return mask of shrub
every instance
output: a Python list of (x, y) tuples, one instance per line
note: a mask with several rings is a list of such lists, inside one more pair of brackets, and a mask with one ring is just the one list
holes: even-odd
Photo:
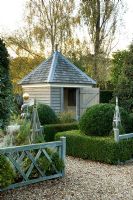
[(48, 105), (42, 104), (38, 104), (37, 108), (39, 117), (39, 119), (42, 125), (47, 124), (56, 124), (58, 121), (58, 119), (55, 113)]
[(113, 91), (111, 90), (100, 90), (100, 103), (109, 103), (113, 97)]
[(37, 134), (33, 140), (33, 142), (31, 142), (36, 144), (37, 143), (41, 143), (45, 142), (44, 137), (45, 136), (41, 133)]
[(1, 128), (0, 130), (0, 138), (3, 138), (4, 136), (4, 132)]
[(53, 163), (55, 166), (57, 170), (58, 171), (59, 171), (63, 170), (65, 166), (63, 161), (60, 157), (59, 159), (59, 156), (55, 151), (52, 156), (52, 159)]
[(13, 104), (12, 86), (11, 80), (10, 77), (10, 72), (9, 59), (9, 55), (6, 48), (4, 43), (2, 39), (0, 37), (0, 128), (4, 129), (7, 125), (9, 122), (11, 112)]
[(70, 131), (59, 133), (56, 134), (55, 139), (58, 140), (61, 136), (65, 136), (66, 138), (67, 151), (67, 155), (77, 157), (79, 157), (83, 159), (88, 159), (96, 161), (98, 161), (110, 164), (118, 164), (118, 162), (123, 162), (132, 158), (133, 156), (133, 140), (125, 140), (118, 142), (120, 143), (115, 143), (114, 139), (110, 137), (104, 137), (88, 136), (80, 134), (80, 132), (76, 130), (72, 131)]
[(74, 119), (74, 113), (69, 111), (70, 112), (61, 112), (58, 117), (59, 117), (60, 124), (61, 123), (71, 123), (77, 120)]
[(23, 99), (22, 95), (18, 94), (14, 94), (14, 103), (17, 111), (20, 112), (21, 111), (21, 107), (23, 103)]
[(70, 130), (73, 130), (78, 129), (78, 123), (76, 122), (74, 123), (62, 124), (58, 124), (44, 125), (44, 130), (45, 140), (46, 142), (53, 141), (56, 133), (59, 132)]
[(20, 145), (29, 144), (30, 133), (30, 129), (31, 123), (29, 121), (25, 120), (24, 120), (20, 127), (20, 129), (19, 133), (15, 136), (14, 141), (14, 145)]
[(1, 155), (0, 156), (0, 189), (7, 187), (14, 182), (15, 175), (13, 169), (10, 164), (10, 163), (6, 158), (5, 156)]
[[(104, 136), (109, 135), (113, 127), (112, 127), (115, 105), (111, 104), (97, 104), (99, 105), (95, 105), (87, 109), (85, 113), (82, 116), (80, 120), (79, 127), (82, 132), (87, 135), (93, 135)], [(125, 111), (121, 108), (120, 111), (121, 116), (122, 124), (123, 127), (126, 132), (130, 131), (131, 127), (130, 122), (130, 118), (127, 112)]]
[[(43, 154), (38, 158), (37, 163), (37, 164), (42, 171), (45, 172), (46, 175), (52, 175), (56, 173), (56, 170), (57, 170), (59, 172), (64, 169), (65, 166), (63, 160), (60, 158), (59, 157), (58, 153), (53, 151), (52, 149), (48, 148), (47, 147), (46, 151), (51, 158), (52, 164)], [(29, 168), (31, 164), (31, 160), (29, 158), (25, 158), (23, 165), (23, 170), (25, 171)], [(36, 177), (40, 176), (39, 175), (38, 171), (34, 169), (31, 174), (31, 178)], [(53, 164), (55, 167), (55, 168), (54, 169)], [(33, 151), (32, 153), (34, 153)], [(55, 171), (55, 169), (56, 167), (56, 169)]]
[(130, 115), (131, 121), (133, 121), (133, 113), (128, 114)]

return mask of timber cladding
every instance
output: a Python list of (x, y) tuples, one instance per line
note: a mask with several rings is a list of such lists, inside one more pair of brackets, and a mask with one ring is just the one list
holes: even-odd
[(61, 112), (61, 87), (51, 87), (51, 108), (57, 113)]
[(51, 99), (50, 95), (51, 97), (50, 87), (28, 87), (30, 88), (26, 87), (22, 89), (24, 90), (23, 91), (28, 93), (30, 97), (30, 99), (35, 99), (38, 101), (36, 102), (43, 103), (50, 106), (50, 97)]

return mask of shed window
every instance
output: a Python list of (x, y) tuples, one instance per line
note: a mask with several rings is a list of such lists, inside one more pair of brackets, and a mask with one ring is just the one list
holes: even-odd
[(76, 106), (76, 89), (73, 89), (69, 88), (68, 91), (68, 106)]

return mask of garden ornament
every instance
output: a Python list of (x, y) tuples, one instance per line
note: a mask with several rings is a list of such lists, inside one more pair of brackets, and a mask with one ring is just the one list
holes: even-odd
[(119, 108), (118, 103), (118, 97), (116, 97), (116, 103), (114, 115), (113, 122), (113, 127), (115, 128), (119, 128), (119, 127), (121, 124), (121, 120)]
[(43, 138), (42, 129), (39, 118), (37, 109), (36, 100), (35, 98), (34, 102), (33, 111), (32, 111), (31, 126), (31, 131), (30, 142), (33, 143), (35, 142), (38, 137), (39, 137)]
[(24, 104), (22, 104), (21, 109), (22, 112), (21, 115), (22, 118), (29, 119), (30, 118), (29, 107), (34, 105), (34, 100), (33, 99), (29, 100), (29, 96), (30, 97), (28, 93), (25, 93), (23, 94)]
[(119, 128), (121, 124), (121, 120), (119, 108), (118, 103), (118, 97), (116, 97), (116, 103), (114, 115), (113, 122), (114, 137), (114, 138), (116, 142), (119, 142)]

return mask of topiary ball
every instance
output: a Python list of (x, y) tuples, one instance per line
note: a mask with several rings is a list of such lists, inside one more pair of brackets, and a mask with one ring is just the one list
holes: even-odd
[[(115, 108), (115, 106), (116, 105), (104, 103), (106, 104), (101, 104), (95, 105), (87, 109), (83, 115), (82, 116), (79, 123), (79, 127), (82, 132), (87, 135), (104, 136), (105, 136), (109, 135), (113, 128), (113, 119)], [(130, 118), (128, 114), (124, 109), (120, 108), (120, 112), (121, 116), (122, 125), (125, 131), (129, 131), (130, 129)]]
[(54, 124), (58, 122), (58, 119), (55, 113), (51, 108), (50, 106), (43, 104), (38, 104), (37, 108), (40, 122), (42, 125), (49, 124)]

